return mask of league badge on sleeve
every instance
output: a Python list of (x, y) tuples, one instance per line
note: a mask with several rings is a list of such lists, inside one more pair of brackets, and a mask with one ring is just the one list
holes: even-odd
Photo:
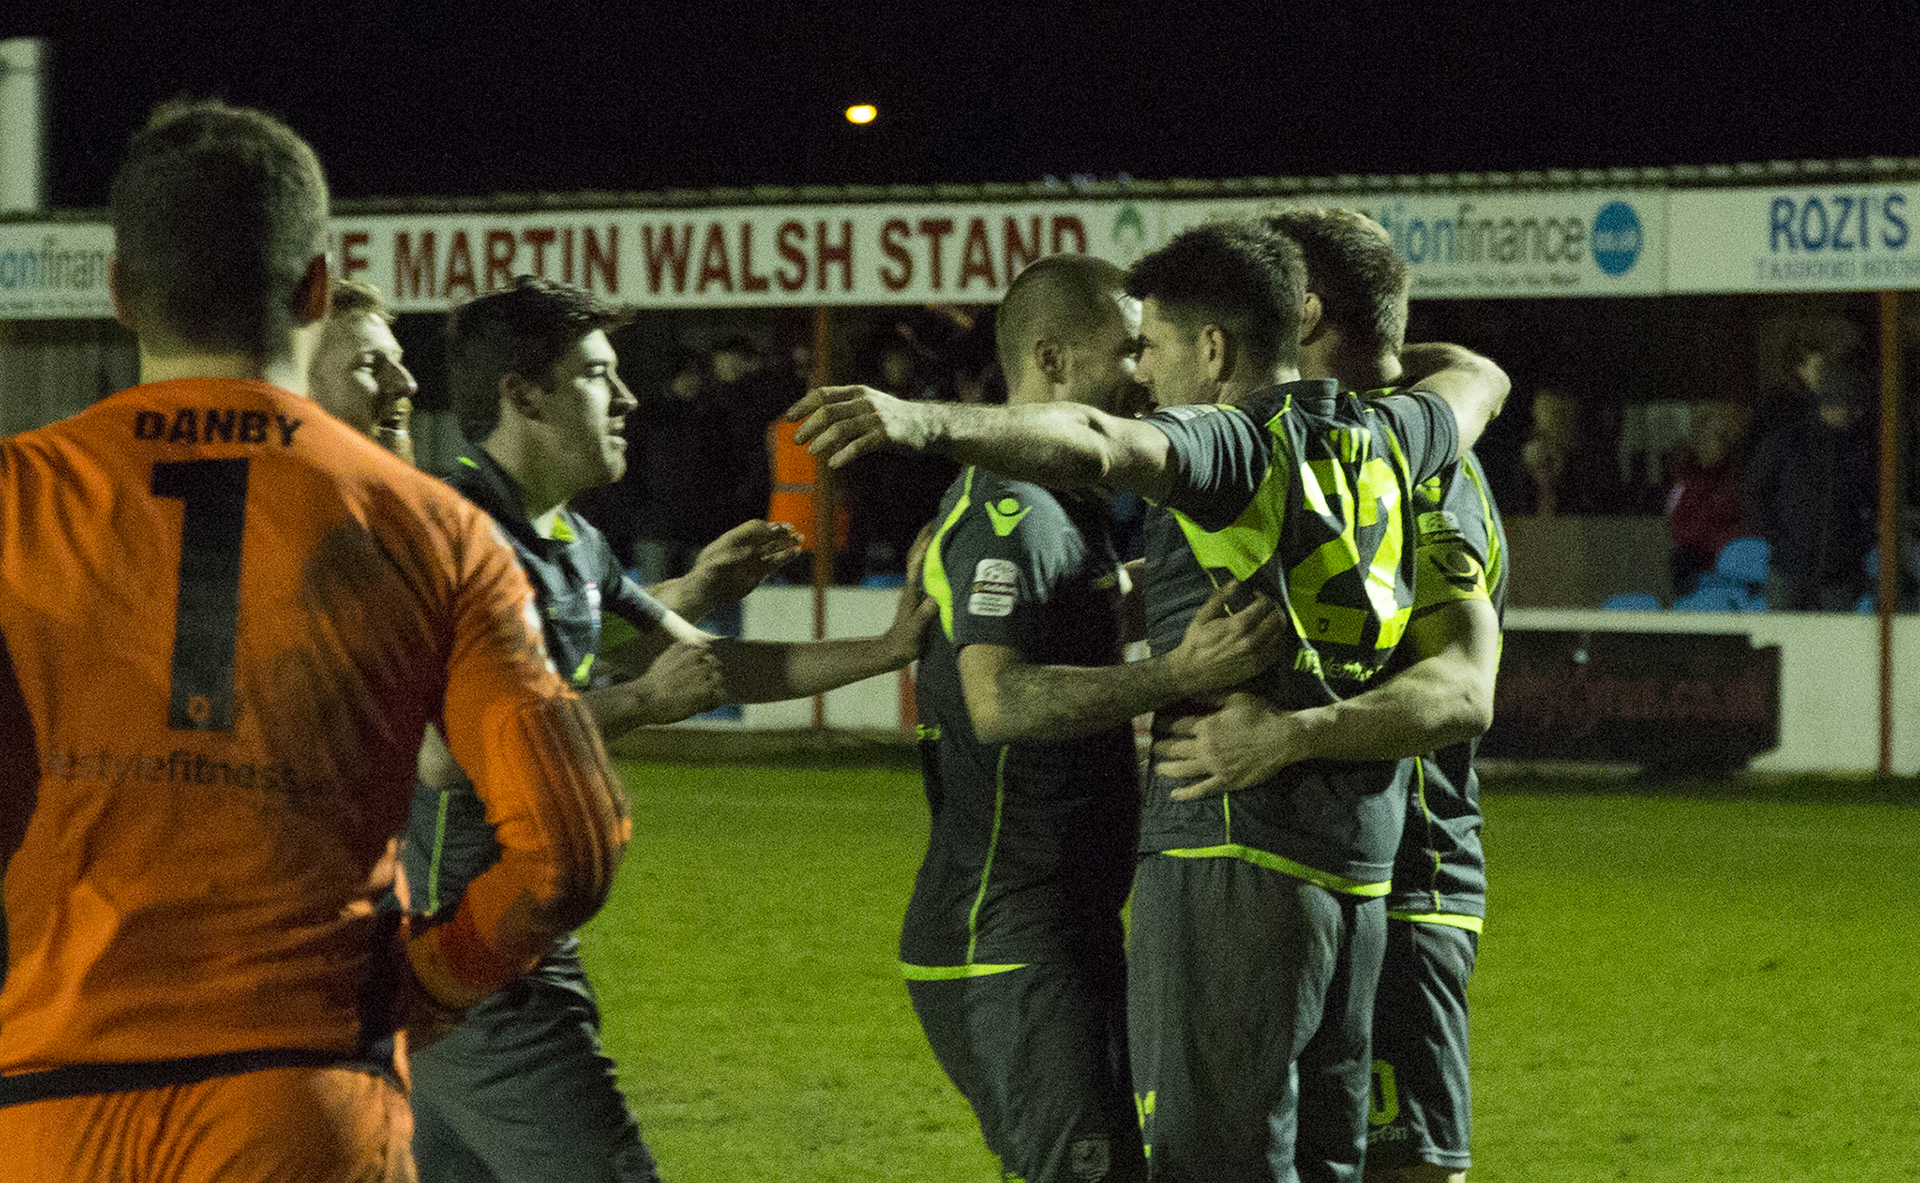
[(975, 570), (968, 602), (968, 611), (971, 615), (990, 617), (1005, 617), (1011, 615), (1017, 596), (1018, 568), (1011, 559), (981, 559)]

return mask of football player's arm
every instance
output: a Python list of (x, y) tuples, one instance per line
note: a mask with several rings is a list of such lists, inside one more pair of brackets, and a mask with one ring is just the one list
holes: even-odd
[(1421, 755), (1481, 735), (1491, 723), (1500, 641), (1498, 617), (1487, 599), (1454, 600), (1412, 621), (1405, 643), (1413, 645), (1420, 660), (1379, 686), (1340, 702), (1298, 711), (1280, 711), (1245, 691), (1231, 694), (1218, 712), (1173, 721), (1170, 737), (1155, 746), (1156, 768), (1168, 776), (1205, 778), (1173, 792), (1174, 799), (1189, 800), (1258, 785), (1291, 764), (1308, 759), (1391, 760)]
[(1171, 486), (1167, 437), (1141, 421), (1109, 415), (1080, 403), (1064, 402), (1010, 406), (984, 406), (902, 400), (864, 386), (845, 386), (815, 388), (785, 413), (788, 420), (801, 422), (795, 439), (837, 468), (878, 447), (889, 446), (935, 452), (1052, 488), (1064, 489), (1098, 484), (1161, 501)]
[(937, 611), (937, 604), (923, 592), (920, 571), (932, 530), (923, 528), (908, 556), (905, 581), (897, 599), (894, 617), (887, 631), (871, 637), (800, 642), (759, 642), (717, 638), (713, 645), (722, 676), (724, 701), (746, 703), (770, 702), (810, 696), (905, 667), (918, 655), (921, 633)]
[(802, 536), (789, 525), (756, 519), (741, 523), (703, 547), (688, 573), (662, 582), (649, 589), (653, 597), (686, 620), (701, 621), (715, 611), (738, 602), (774, 572), (801, 553)]
[(1264, 596), (1228, 616), (1225, 605), (1239, 585), (1231, 582), (1217, 590), (1196, 615), (1179, 646), (1165, 654), (1141, 661), (1107, 666), (1044, 665), (1024, 662), (1015, 648), (994, 644), (968, 643), (957, 652), (962, 689), (974, 733), (982, 743), (995, 744), (1024, 739), (1061, 740), (1091, 735), (1180, 700), (1244, 682), (1271, 665), (1291, 635), (1286, 617)]
[(1510, 379), (1492, 360), (1457, 345), (1436, 343), (1406, 345), (1401, 354), (1402, 371), (1401, 388), (1427, 390), (1440, 396), (1453, 411), (1458, 431), (1457, 447), (1452, 455), (1436, 459), (1449, 462), (1470, 449), (1503, 406), (1510, 389)]
[(443, 1007), (468, 1007), (531, 967), (558, 939), (593, 915), (605, 901), (631, 830), (629, 807), (588, 712), (555, 672), (542, 641), (529, 588), (510, 551), (481, 528), (477, 519), (460, 546), (466, 552), (454, 591), (455, 635), (447, 671), (442, 727), (453, 756), (471, 775), (501, 849), (500, 859), (471, 883), (451, 918), (409, 938), (407, 958), (420, 985)]

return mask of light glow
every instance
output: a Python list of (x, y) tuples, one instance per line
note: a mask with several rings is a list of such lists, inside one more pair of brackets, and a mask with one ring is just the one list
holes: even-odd
[(845, 109), (845, 117), (849, 122), (859, 125), (871, 123), (878, 116), (877, 108), (870, 104), (858, 104)]

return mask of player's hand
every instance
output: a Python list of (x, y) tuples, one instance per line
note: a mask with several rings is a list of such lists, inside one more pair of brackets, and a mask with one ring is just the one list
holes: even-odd
[(1227, 694), (1218, 708), (1211, 713), (1175, 718), (1165, 725), (1166, 734), (1153, 745), (1154, 770), (1170, 778), (1203, 778), (1196, 782), (1170, 792), (1175, 801), (1189, 801), (1254, 787), (1300, 757), (1293, 747), (1289, 713), (1277, 711), (1256, 695), (1246, 692)]
[(896, 607), (896, 613), (887, 635), (892, 645), (899, 666), (905, 666), (918, 656), (921, 636), (929, 622), (938, 615), (938, 603), (925, 593), (922, 578), (924, 561), (933, 537), (934, 525), (930, 521), (919, 532), (907, 556), (904, 582)]
[(676, 722), (716, 708), (724, 703), (724, 676), (719, 658), (706, 643), (676, 642), (669, 646), (651, 663), (641, 678), (647, 689), (648, 704), (643, 721), (656, 724)]
[(932, 445), (938, 404), (906, 401), (865, 386), (817, 387), (788, 409), (784, 417), (789, 421), (801, 421), (794, 440), (806, 446), (811, 454), (825, 458), (835, 469), (866, 453), (888, 444), (921, 451)]
[(687, 577), (699, 591), (701, 604), (707, 612), (740, 601), (769, 575), (784, 566), (802, 552), (803, 536), (789, 524), (755, 519), (737, 525), (701, 549)]
[(1180, 644), (1168, 656), (1176, 683), (1185, 695), (1192, 696), (1239, 685), (1271, 666), (1294, 639), (1286, 617), (1266, 595), (1255, 595), (1246, 606), (1228, 615), (1227, 605), (1243, 586), (1235, 579), (1217, 588), (1192, 619)]
[(415, 465), (415, 456), (410, 434), (410, 421), (412, 406), (409, 398), (402, 396), (395, 399), (385, 416), (375, 424), (372, 433), (374, 440), (383, 447), (410, 465)]

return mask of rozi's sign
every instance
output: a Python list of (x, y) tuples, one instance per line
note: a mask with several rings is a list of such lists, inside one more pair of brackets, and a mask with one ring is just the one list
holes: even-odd
[(1674, 191), (1670, 196), (1672, 233), (1688, 247), (1671, 255), (1667, 288), (1675, 292), (1728, 292), (1834, 290), (1874, 290), (1920, 287), (1920, 242), (1913, 233), (1920, 218), (1920, 187), (1862, 185), (1822, 188)]

